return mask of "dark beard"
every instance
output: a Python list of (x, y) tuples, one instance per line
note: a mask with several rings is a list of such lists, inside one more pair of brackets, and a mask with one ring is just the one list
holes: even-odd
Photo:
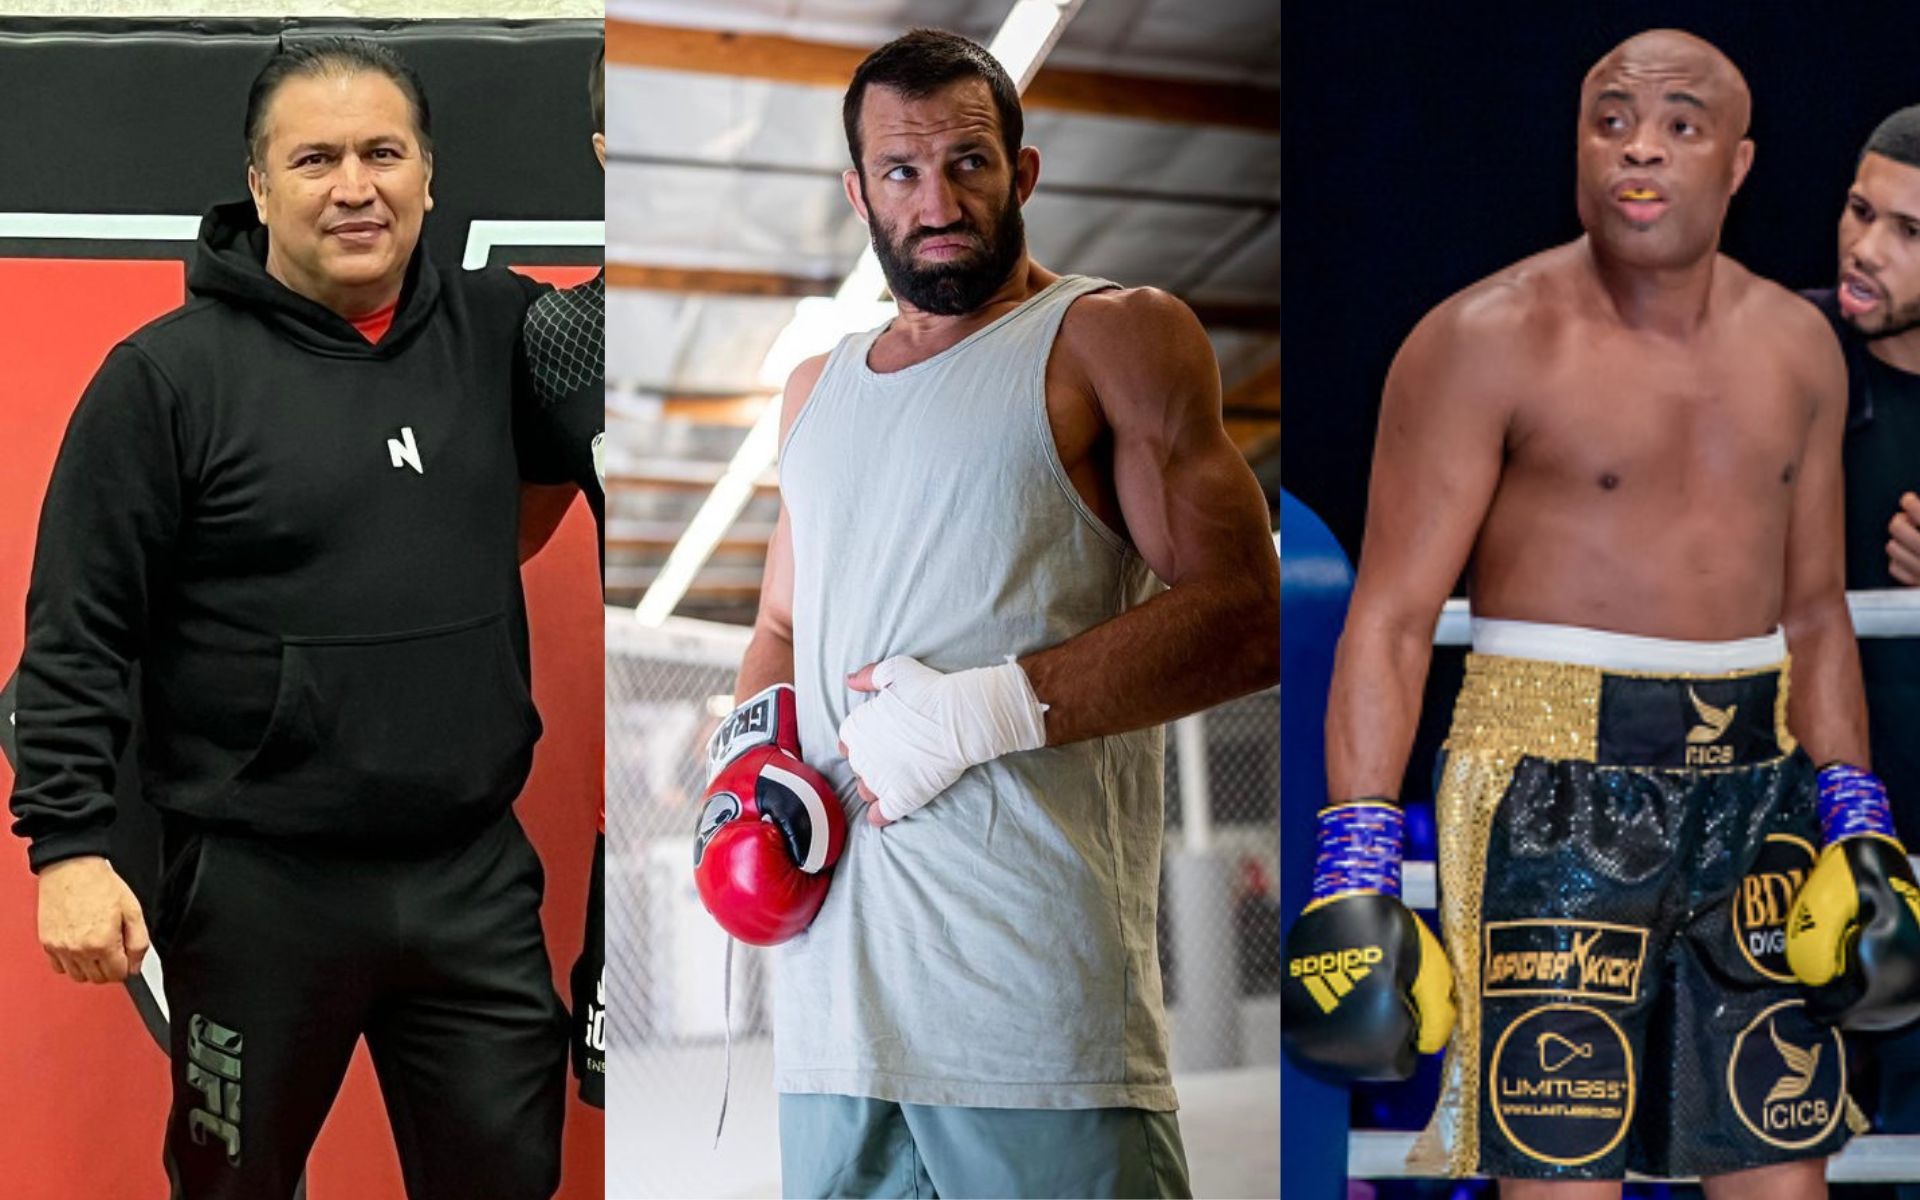
[[(872, 227), (872, 243), (893, 297), (921, 311), (940, 316), (959, 316), (978, 310), (1008, 279), (1024, 250), (1024, 228), (1018, 198), (1010, 189), (1006, 205), (997, 216), (992, 229), (983, 234), (966, 219), (941, 229), (916, 228), (909, 236), (896, 243), (876, 220)], [(973, 233), (984, 242), (984, 252), (968, 259), (929, 267), (916, 266), (911, 257), (913, 245), (930, 238), (951, 233)]]
[(1848, 323), (1854, 327), (1866, 340), (1875, 341), (1901, 335), (1920, 327), (1920, 301), (1890, 312), (1887, 321), (1883, 326), (1870, 332), (1862, 330), (1849, 319)]

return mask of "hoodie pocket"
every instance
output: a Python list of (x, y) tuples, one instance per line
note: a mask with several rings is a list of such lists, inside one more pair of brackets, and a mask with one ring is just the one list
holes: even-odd
[(385, 635), (283, 638), (275, 706), (260, 745), (236, 778), (233, 815), (263, 833), (433, 837), (451, 832), (449, 822), (482, 821), (512, 801), (524, 783), (541, 726), (525, 680), (515, 659), (504, 615), (496, 614), (447, 626)]
[(179, 938), (189, 916), (196, 910), (207, 868), (210, 838), (203, 831), (179, 834), (173, 833), (162, 834), (163, 865), (149, 925), (150, 937), (165, 956), (177, 951)]

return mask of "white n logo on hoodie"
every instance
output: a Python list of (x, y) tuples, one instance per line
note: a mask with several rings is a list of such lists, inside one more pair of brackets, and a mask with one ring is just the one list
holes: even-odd
[(397, 469), (405, 465), (411, 466), (417, 473), (424, 473), (422, 462), (411, 427), (402, 427), (400, 439), (388, 438), (387, 443), (392, 467)]

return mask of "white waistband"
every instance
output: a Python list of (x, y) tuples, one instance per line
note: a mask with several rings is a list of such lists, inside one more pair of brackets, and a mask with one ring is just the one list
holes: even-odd
[(1588, 666), (1604, 670), (1665, 674), (1715, 674), (1762, 669), (1780, 664), (1787, 658), (1784, 632), (1777, 628), (1768, 635), (1727, 641), (1687, 641), (1629, 635), (1581, 627), (1488, 618), (1472, 618), (1472, 647), (1475, 653)]

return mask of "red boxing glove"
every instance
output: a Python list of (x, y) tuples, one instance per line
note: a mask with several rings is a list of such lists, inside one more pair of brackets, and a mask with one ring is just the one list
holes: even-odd
[(845, 816), (839, 798), (825, 778), (800, 759), (795, 694), (790, 684), (773, 685), (739, 706), (715, 731), (708, 745), (709, 783), (694, 846), (694, 876), (704, 905), (729, 934), (746, 943), (765, 946), (785, 942), (805, 929), (819, 910), (829, 885), (829, 871), (842, 851), (846, 836)]

